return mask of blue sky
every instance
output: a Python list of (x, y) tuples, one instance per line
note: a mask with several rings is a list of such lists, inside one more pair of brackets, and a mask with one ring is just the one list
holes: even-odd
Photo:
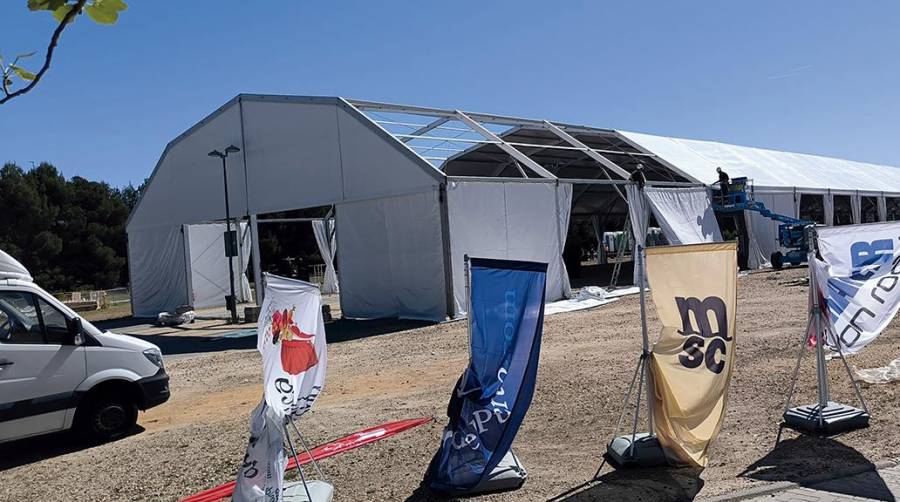
[[(44, 160), (54, 163), (67, 176), (79, 175), (121, 185), (148, 177), (166, 143), (239, 92), (330, 95), (543, 118), (621, 129), (828, 155), (900, 166), (900, 29), (900, 2), (751, 1), (747, 2), (698, 1), (622, 2), (578, 1), (351, 1), (336, 2), (162, 1), (133, 0), (117, 25), (107, 28), (82, 19), (65, 31), (51, 71), (34, 91), (0, 107), (0, 162), (13, 161), (25, 167)], [(25, 0), (4, 0), (0, 9), (0, 55), (44, 49), (54, 25), (49, 14), (28, 12)], [(40, 55), (29, 62), (32, 69), (40, 65)]]

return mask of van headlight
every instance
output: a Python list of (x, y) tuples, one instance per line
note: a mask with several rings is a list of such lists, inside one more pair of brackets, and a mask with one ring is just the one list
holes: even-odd
[(153, 348), (143, 351), (143, 355), (153, 364), (159, 368), (164, 370), (164, 366), (161, 352), (158, 349)]

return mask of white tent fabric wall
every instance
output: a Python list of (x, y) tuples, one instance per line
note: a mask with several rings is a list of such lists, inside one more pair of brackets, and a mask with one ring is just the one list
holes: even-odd
[(833, 195), (830, 190), (824, 195), (824, 200), (825, 222), (826, 226), (832, 226), (834, 223), (834, 202)]
[(850, 195), (851, 205), (852, 220), (854, 224), (861, 224), (861, 201), (859, 193), (854, 193)]
[[(778, 228), (780, 223), (765, 217), (753, 211), (749, 218), (752, 226), (753, 238), (756, 242), (763, 261), (760, 265), (770, 265), (770, 257), (778, 248)], [(775, 213), (796, 218), (794, 196), (793, 192), (772, 192), (768, 193), (756, 191), (754, 195), (755, 199), (761, 202), (770, 210)]]
[[(628, 201), (628, 208), (633, 237), (635, 241), (635, 245), (632, 252), (635, 253), (638, 246), (642, 248), (646, 246), (646, 241), (649, 223), (649, 205), (636, 184), (628, 184), (626, 187), (626, 193)], [(635, 258), (633, 268), (633, 284), (639, 286), (638, 282), (638, 262)], [(644, 281), (646, 287), (646, 277)]]
[(156, 227), (128, 230), (129, 263), (131, 282), (132, 310), (135, 317), (156, 317), (159, 312), (174, 311), (177, 307), (189, 304), (187, 276), (188, 268), (185, 261), (185, 243), (181, 225)]
[(32, 277), (27, 269), (17, 260), (2, 250), (0, 250), (0, 278), (5, 279), (16, 279), (26, 281), (32, 281)]
[[(191, 300), (190, 304), (195, 308), (219, 307), (225, 305), (225, 296), (230, 294), (228, 259), (225, 255), (224, 235), (226, 228), (225, 223), (209, 223), (205, 224), (185, 225), (184, 232), (189, 259)], [(239, 255), (233, 258), (235, 295), (239, 303), (251, 300), (251, 290), (246, 273), (249, 262), (251, 245), (248, 224), (239, 223)]]
[(643, 192), (666, 238), (670, 245), (679, 245), (709, 242), (722, 242), (722, 236), (712, 208), (708, 189), (703, 187), (691, 188), (659, 188), (647, 187)]
[(464, 256), (483, 258), (520, 260), (548, 263), (546, 302), (571, 297), (571, 289), (562, 256), (568, 228), (572, 197), (572, 185), (549, 182), (493, 182), (451, 181), (447, 189), (451, 244), (451, 257), (455, 311), (458, 318), (466, 314)]
[(440, 203), (438, 189), (414, 194), (341, 204), (335, 206), (337, 238), (341, 245), (337, 249), (337, 259), (341, 274), (341, 308), (345, 318), (384, 318), (393, 317), (443, 321), (447, 314)]
[(330, 220), (316, 220), (312, 221), (312, 228), (317, 244), (318, 249), (322, 258), (325, 263), (325, 273), (324, 282), (321, 288), (322, 293), (326, 294), (339, 293), (339, 288), (338, 281), (334, 265), (334, 258), (336, 250), (336, 241), (334, 231), (334, 219)]
[(877, 197), (877, 205), (878, 217), (879, 221), (883, 222), (887, 221), (887, 217), (886, 198), (883, 194)]

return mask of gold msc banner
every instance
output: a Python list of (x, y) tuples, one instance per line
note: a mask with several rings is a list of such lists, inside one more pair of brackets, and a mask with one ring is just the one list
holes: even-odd
[(667, 457), (674, 463), (706, 466), (708, 447), (719, 433), (724, 417), (735, 352), (735, 318), (737, 263), (737, 248), (735, 242), (647, 248), (646, 265), (649, 285), (663, 328), (659, 340), (652, 349), (651, 372), (654, 392), (653, 405), (653, 426)]

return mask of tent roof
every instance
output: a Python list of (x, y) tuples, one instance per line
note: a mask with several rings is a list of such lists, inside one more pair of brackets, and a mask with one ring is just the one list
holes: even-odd
[(795, 153), (727, 144), (709, 141), (683, 139), (622, 131), (622, 135), (676, 166), (697, 181), (707, 183), (716, 181), (715, 167), (722, 167), (732, 178), (746, 176), (758, 187), (790, 187), (855, 191), (893, 192), (900, 193), (900, 167), (874, 164), (806, 154)]

